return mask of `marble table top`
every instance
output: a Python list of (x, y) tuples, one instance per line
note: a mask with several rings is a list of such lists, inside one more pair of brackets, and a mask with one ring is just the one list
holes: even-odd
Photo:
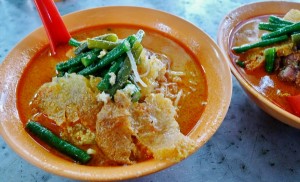
[[(226, 118), (216, 133), (201, 149), (185, 160), (167, 169), (157, 173), (128, 181), (146, 182), (155, 181), (185, 181), (189, 182), (200, 181), (271, 181), (275, 182), (288, 181), (300, 181), (300, 130), (295, 129), (280, 122), (268, 115), (257, 106), (246, 95), (233, 76), (233, 93), (231, 103)], [(199, 27), (210, 35), (215, 41), (219, 24), (224, 16), (233, 9), (246, 3), (255, 2), (250, 0), (142, 0), (138, 1), (132, 0), (116, 0), (112, 1), (96, 0), (66, 0), (56, 3), (62, 15), (79, 10), (100, 6), (121, 5), (140, 6), (162, 10), (181, 17), (191, 22)], [(10, 50), (21, 40), (28, 34), (42, 25), (34, 5), (33, 0), (0, 0), (0, 61), (1, 63)], [(17, 155), (0, 137), (0, 182), (30, 182), (34, 181), (43, 182), (65, 182), (74, 180), (68, 179), (48, 173), (30, 164)], [(300, 0), (294, 0), (296, 3)]]

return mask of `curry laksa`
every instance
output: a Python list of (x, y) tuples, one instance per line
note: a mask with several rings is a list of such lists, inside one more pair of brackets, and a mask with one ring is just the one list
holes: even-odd
[(108, 25), (77, 31), (71, 38), (68, 45), (63, 45), (58, 48), (56, 55), (49, 55), (49, 48), (44, 48), (29, 62), (18, 84), (17, 91), (17, 105), (21, 119), (28, 133), (41, 145), (50, 152), (66, 159), (77, 163), (95, 166), (103, 166), (128, 165), (151, 159), (178, 161), (188, 156), (197, 147), (196, 142), (189, 138), (188, 134), (199, 120), (207, 102), (207, 84), (203, 69), (191, 51), (181, 42), (154, 30), (150, 29), (139, 30), (138, 28), (124, 25)]
[(298, 10), (292, 9), (282, 17), (275, 15), (267, 15), (253, 18), (243, 22), (234, 29), (231, 35), (230, 40), (232, 51), (231, 58), (235, 60), (235, 64), (240, 73), (256, 91), (262, 94), (275, 104), (285, 110), (298, 116), (300, 116), (300, 11)]

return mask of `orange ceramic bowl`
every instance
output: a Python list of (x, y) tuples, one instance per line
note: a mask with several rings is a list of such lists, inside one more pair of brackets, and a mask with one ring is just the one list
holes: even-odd
[(269, 1), (265, 2), (261, 2), (249, 4), (245, 5), (234, 10), (229, 13), (220, 24), (217, 39), (218, 44), (224, 53), (228, 58), (227, 60), (230, 66), (232, 72), (240, 84), (247, 94), (259, 107), (272, 116), (277, 119), (293, 127), (300, 128), (300, 118), (284, 110), (273, 103), (254, 89), (243, 76), (239, 73), (233, 60), (231, 60), (230, 54), (231, 50), (230, 45), (230, 37), (232, 32), (237, 25), (242, 22), (251, 18), (260, 16), (265, 15), (283, 15), (287, 13), (291, 9), (300, 9), (300, 3), (287, 2), (279, 1)]
[[(189, 134), (190, 138), (197, 141), (197, 149), (204, 145), (216, 131), (224, 119), (230, 103), (232, 86), (230, 69), (227, 63), (229, 62), (218, 47), (210, 37), (197, 27), (182, 19), (164, 12), (145, 8), (133, 7), (101, 7), (77, 12), (64, 16), (63, 19), (67, 27), (70, 32), (85, 28), (108, 24), (118, 24), (131, 25), (153, 29), (186, 44), (188, 48), (196, 57), (203, 67), (206, 73), (208, 88), (208, 102), (205, 110), (201, 117)], [(3, 138), (11, 147), (16, 152), (26, 160), (38, 167), (48, 172), (70, 178), (81, 180), (116, 180), (134, 178), (153, 173), (175, 164), (169, 161), (163, 161), (151, 160), (127, 166), (113, 167), (97, 167), (80, 165), (70, 162), (50, 153), (34, 141), (24, 129), (22, 122), (20, 120), (16, 106), (16, 87), (21, 76), (24, 68), (30, 60), (42, 47), (49, 46), (46, 34), (43, 28), (41, 27), (30, 34), (15, 47), (8, 55), (0, 67), (0, 73), (1, 77), (0, 84), (1, 95), (0, 100), (0, 132)]]

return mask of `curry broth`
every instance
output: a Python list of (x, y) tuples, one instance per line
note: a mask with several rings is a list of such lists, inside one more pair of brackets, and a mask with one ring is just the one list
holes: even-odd
[[(183, 91), (184, 95), (180, 100), (178, 104), (178, 115), (176, 119), (180, 126), (181, 132), (185, 135), (189, 133), (199, 119), (205, 108), (205, 103), (207, 100), (207, 85), (204, 71), (200, 64), (196, 60), (195, 55), (181, 42), (151, 29), (143, 28), (147, 35), (143, 39), (142, 43), (144, 47), (152, 51), (166, 55), (172, 62), (170, 66), (173, 71), (182, 71), (186, 73), (186, 75), (181, 77), (183, 81), (178, 85)], [(29, 103), (39, 88), (45, 83), (51, 81), (56, 74), (55, 65), (59, 62), (67, 60), (66, 52), (70, 49), (70, 46), (65, 45), (58, 47), (56, 56), (50, 56), (50, 49), (46, 47), (36, 54), (28, 64), (23, 73), (18, 84), (17, 91), (17, 107), (21, 121), (25, 124), (32, 116), (32, 111), (30, 110)], [(107, 33), (116, 33), (119, 38), (124, 38), (129, 35), (137, 32), (140, 27), (136, 27), (125, 25), (108, 25), (104, 26), (96, 27), (80, 30), (73, 33), (72, 37), (79, 40), (83, 40), (89, 37), (92, 37)], [(52, 122), (46, 119), (43, 125), (54, 131), (58, 129), (54, 122)], [(92, 166), (93, 161), (88, 164)], [(45, 147), (49, 150), (52, 150), (48, 147)]]
[[(276, 105), (289, 112), (293, 112), (291, 108), (283, 95), (287, 94), (294, 95), (300, 94), (300, 89), (291, 84), (284, 82), (279, 80), (276, 73), (269, 74), (265, 72), (264, 66), (262, 66), (253, 71), (247, 71), (235, 64), (235, 61), (241, 57), (236, 55), (234, 55), (230, 50), (231, 54), (230, 55), (232, 59), (234, 65), (238, 71), (251, 86), (257, 91), (263, 95)], [(240, 23), (233, 31), (230, 36), (230, 48), (234, 46), (240, 46), (252, 42), (257, 41), (260, 36), (268, 31), (263, 31), (258, 29), (258, 22), (267, 22), (269, 16), (265, 15), (266, 16), (261, 16), (250, 19)]]

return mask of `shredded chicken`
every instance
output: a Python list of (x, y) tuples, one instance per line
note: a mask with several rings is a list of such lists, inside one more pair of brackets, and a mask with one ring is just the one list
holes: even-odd
[(141, 62), (141, 63), (138, 68), (138, 69), (140, 73), (144, 73), (148, 72), (149, 73), (141, 78), (143, 81), (147, 86), (148, 87), (141, 87), (141, 93), (142, 97), (148, 95), (154, 91), (154, 89), (158, 87), (158, 83), (157, 80), (158, 80), (165, 75), (166, 71), (166, 65), (161, 60), (156, 57), (156, 55), (150, 52), (149, 51), (146, 55), (145, 61)]

